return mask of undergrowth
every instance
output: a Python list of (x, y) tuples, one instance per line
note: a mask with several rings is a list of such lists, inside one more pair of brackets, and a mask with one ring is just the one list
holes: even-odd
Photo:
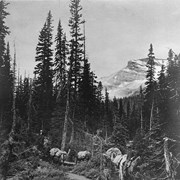
[(10, 168), (8, 174), (8, 180), (57, 180), (61, 179), (62, 180), (68, 180), (68, 179), (65, 174), (63, 169), (61, 169), (56, 166), (42, 160), (37, 157), (29, 157), (29, 158), (16, 161), (12, 163), (11, 162)]
[(106, 177), (112, 177), (115, 172), (114, 166), (111, 161), (104, 163), (104, 159), (103, 159), (102, 155), (98, 154), (94, 156), (88, 161), (83, 161), (77, 164), (72, 171), (74, 173), (85, 176), (86, 177), (95, 180), (104, 180), (108, 178)]

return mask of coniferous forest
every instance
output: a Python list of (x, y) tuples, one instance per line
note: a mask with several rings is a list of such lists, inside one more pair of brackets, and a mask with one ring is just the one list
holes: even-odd
[[(138, 93), (128, 97), (110, 99), (108, 92), (91, 68), (90, 60), (86, 52), (86, 46), (85, 21), (83, 17), (81, 2), (80, 0), (70, 0), (69, 5), (70, 15), (68, 25), (71, 32), (65, 32), (60, 19), (58, 24), (53, 24), (53, 15), (50, 10), (44, 20), (44, 24), (38, 35), (38, 43), (33, 46), (36, 50), (36, 55), (34, 59), (36, 63), (32, 77), (18, 73), (15, 44), (10, 46), (9, 42), (6, 41), (6, 37), (11, 35), (11, 28), (6, 25), (6, 18), (11, 15), (7, 8), (9, 4), (5, 0), (1, 0), (0, 3), (0, 179), (17, 179), (21, 180), (38, 179), (68, 179), (68, 171), (85, 176), (91, 179), (134, 180), (132, 179), (142, 180), (163, 179), (174, 180), (180, 178), (180, 56), (171, 49), (167, 53), (167, 68), (163, 64), (157, 78), (155, 76), (155, 56), (152, 43), (148, 48), (145, 55), (148, 59), (145, 87), (140, 87)], [(118, 154), (120, 159), (116, 162), (111, 155), (103, 155), (111, 148), (117, 148), (122, 152)], [(91, 157), (87, 160), (76, 163), (79, 151), (90, 152)], [(54, 148), (58, 148), (60, 152), (64, 152), (65, 156), (59, 156), (55, 153), (52, 158), (50, 151)], [(55, 38), (52, 32), (56, 33)], [(14, 47), (13, 51), (9, 47)], [(126, 158), (123, 161), (121, 157)]]

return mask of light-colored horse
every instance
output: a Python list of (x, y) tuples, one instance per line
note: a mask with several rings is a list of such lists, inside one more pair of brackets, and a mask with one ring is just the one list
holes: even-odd
[(54, 148), (50, 149), (50, 155), (54, 160), (54, 158), (58, 159), (58, 162), (64, 163), (65, 160), (68, 154), (66, 153), (68, 152), (63, 151), (58, 148)]
[(107, 153), (103, 153), (105, 154), (103, 155), (111, 159), (111, 161), (113, 161), (117, 155), (122, 155), (122, 152), (117, 148), (113, 148), (115, 147), (109, 149), (105, 152)]
[(87, 160), (88, 161), (91, 157), (91, 153), (88, 151), (80, 151), (79, 153), (78, 151), (77, 157), (77, 161), (75, 162)]
[(128, 155), (126, 154), (122, 154), (122, 152), (117, 148), (109, 148), (111, 149), (107, 150), (105, 154), (103, 154), (105, 157), (111, 159), (111, 160), (115, 165), (118, 169), (119, 173), (119, 180), (124, 180), (124, 177), (126, 173), (126, 168), (129, 175), (133, 175), (132, 174), (134, 170), (135, 165), (136, 166), (140, 159), (140, 156), (136, 157), (135, 159), (131, 158), (132, 159), (128, 160)]

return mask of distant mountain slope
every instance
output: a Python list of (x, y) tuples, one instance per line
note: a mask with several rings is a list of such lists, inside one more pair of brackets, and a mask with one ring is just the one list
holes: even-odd
[[(114, 96), (119, 97), (124, 97), (129, 96), (133, 94), (137, 91), (138, 91), (141, 85), (144, 87), (145, 86), (144, 84), (146, 80), (146, 73), (147, 69), (146, 65), (148, 60), (148, 58), (143, 58), (145, 59), (131, 60), (129, 61), (127, 66), (119, 71), (109, 76), (104, 77), (100, 78), (104, 87), (107, 87), (109, 94), (110, 98), (113, 98)], [(155, 59), (156, 74), (156, 78), (161, 68), (162, 64), (165, 64), (166, 66), (167, 61), (162, 59)]]

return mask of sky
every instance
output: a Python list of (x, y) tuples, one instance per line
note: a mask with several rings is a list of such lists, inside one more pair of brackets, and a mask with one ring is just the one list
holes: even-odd
[[(176, 53), (180, 52), (180, 0), (81, 0), (83, 19), (86, 19), (86, 45), (87, 55), (91, 64), (91, 68), (98, 77), (107, 76), (121, 69), (126, 66), (129, 60), (147, 57), (149, 46), (151, 42), (153, 44), (155, 56), (158, 58), (167, 58), (168, 51), (171, 47)], [(13, 45), (15, 41), (16, 49), (17, 63), (21, 73), (25, 72), (31, 75), (36, 64), (35, 61), (36, 51), (35, 51), (38, 41), (38, 37), (45, 21), (49, 10), (51, 10), (53, 16), (54, 36), (57, 32), (57, 25), (60, 18), (67, 36), (69, 33), (68, 21), (70, 16), (69, 8), (70, 0), (5, 0), (11, 4), (9, 4), (7, 10), (10, 14), (6, 19), (6, 24), (10, 29), (11, 33), (6, 40), (10, 42), (11, 48), (11, 53), (13, 53)]]

